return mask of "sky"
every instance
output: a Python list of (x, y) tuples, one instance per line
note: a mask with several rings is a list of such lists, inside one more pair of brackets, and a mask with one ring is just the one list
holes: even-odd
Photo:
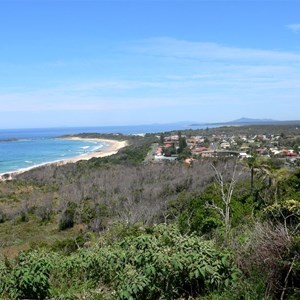
[(231, 0), (134, 0), (72, 0), (0, 0), (0, 128), (13, 128), (130, 125), (189, 121), (201, 123), (230, 121), (242, 117), (282, 120), (300, 120), (300, 0)]

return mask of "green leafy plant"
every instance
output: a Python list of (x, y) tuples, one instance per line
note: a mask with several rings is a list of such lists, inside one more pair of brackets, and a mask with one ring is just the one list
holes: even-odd
[(4, 288), (2, 288), (7, 295), (8, 295), (10, 299), (21, 299), (25, 298), (36, 299), (45, 299), (49, 295), (50, 291), (50, 284), (49, 279), (51, 270), (53, 266), (53, 262), (51, 256), (42, 251), (43, 252), (32, 251), (34, 252), (24, 253), (25, 252), (20, 253), (17, 259), (16, 264), (10, 271), (11, 272), (6, 271), (6, 277), (3, 279), (4, 283)]

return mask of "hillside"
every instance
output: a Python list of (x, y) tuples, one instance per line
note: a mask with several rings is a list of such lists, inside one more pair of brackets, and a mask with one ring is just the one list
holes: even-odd
[[(117, 139), (128, 139), (129, 145), (112, 156), (59, 166), (51, 165), (40, 167), (20, 175), (13, 181), (0, 182), (0, 294), (2, 299), (201, 299), (210, 300), (225, 299), (295, 299), (299, 298), (300, 270), (299, 222), (300, 218), (300, 172), (298, 167), (275, 158), (253, 156), (246, 160), (240, 160), (235, 157), (213, 158), (199, 158), (188, 164), (181, 161), (167, 162), (144, 161), (148, 152), (159, 139), (156, 135), (149, 134), (144, 137), (113, 135)], [(250, 126), (252, 133), (260, 134), (262, 129), (279, 134), (286, 132), (297, 132), (295, 128), (291, 131), (289, 125), (275, 126)], [(250, 131), (248, 126), (240, 129), (225, 127), (201, 131), (208, 138), (215, 137), (216, 132)], [(96, 134), (79, 134), (87, 138), (101, 136)], [(182, 133), (197, 135), (199, 131), (187, 131)]]

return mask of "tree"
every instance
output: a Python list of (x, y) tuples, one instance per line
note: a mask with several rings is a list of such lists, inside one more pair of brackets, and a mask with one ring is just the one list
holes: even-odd
[(259, 164), (257, 166), (259, 170), (259, 174), (262, 179), (268, 181), (267, 186), (265, 194), (265, 199), (270, 201), (270, 200), (275, 202), (276, 204), (278, 201), (279, 189), (281, 184), (285, 182), (288, 178), (289, 172), (286, 168), (282, 168), (280, 164), (281, 164), (281, 161), (277, 160), (261, 160)]
[(178, 132), (179, 147), (177, 152), (180, 153), (184, 152), (183, 151), (187, 146), (186, 138), (184, 137), (182, 137), (181, 132)]
[(258, 157), (256, 153), (254, 153), (249, 157), (247, 159), (247, 164), (250, 170), (250, 195), (253, 196), (254, 188), (254, 178), (255, 168), (257, 168), (259, 164)]
[(171, 144), (173, 145), (169, 147), (165, 147), (163, 150), (164, 155), (167, 156), (167, 157), (173, 155), (171, 154), (176, 154), (176, 150), (173, 144)]
[(163, 133), (161, 133), (160, 136), (160, 144), (163, 145), (164, 145), (164, 141), (166, 141), (164, 139), (165, 137)]
[(228, 169), (228, 162), (226, 162), (222, 173), (214, 164), (211, 165), (215, 173), (215, 178), (216, 182), (220, 189), (222, 204), (218, 206), (212, 198), (210, 203), (206, 201), (206, 207), (211, 208), (217, 211), (220, 215), (224, 223), (225, 231), (225, 238), (227, 238), (231, 225), (231, 201), (234, 189), (236, 185), (237, 181), (237, 159), (238, 158), (234, 159), (233, 168), (231, 172), (230, 179), (227, 183), (226, 181), (225, 174)]

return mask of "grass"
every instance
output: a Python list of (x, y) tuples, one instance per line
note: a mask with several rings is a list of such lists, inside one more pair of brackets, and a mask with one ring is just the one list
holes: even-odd
[(35, 245), (44, 244), (51, 245), (58, 241), (62, 241), (66, 239), (75, 239), (82, 230), (82, 226), (78, 225), (71, 228), (63, 231), (59, 231), (57, 224), (58, 224), (57, 220), (53, 220), (46, 224), (42, 224), (38, 218), (30, 214), (28, 222), (24, 222), (13, 220), (5, 222), (0, 224), (0, 254), (9, 258), (14, 258), (20, 251), (27, 250)]

